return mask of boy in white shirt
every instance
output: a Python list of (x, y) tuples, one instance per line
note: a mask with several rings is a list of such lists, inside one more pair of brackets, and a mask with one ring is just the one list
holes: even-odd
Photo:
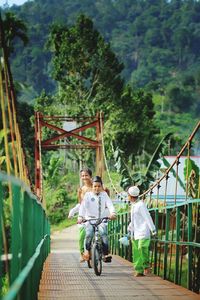
[[(86, 192), (92, 191), (93, 182), (92, 181), (92, 173), (91, 169), (87, 168), (83, 168), (80, 172), (80, 176), (82, 184), (83, 184), (78, 190), (78, 199), (79, 203), (69, 211), (68, 219), (69, 218), (73, 218), (75, 214), (78, 214), (81, 203)], [(79, 230), (79, 240), (80, 258), (80, 262), (84, 262), (85, 261), (84, 256), (84, 250), (85, 230), (85, 224), (78, 224)], [(102, 189), (109, 195), (110, 192), (109, 191), (106, 187)]]
[[(115, 209), (111, 200), (107, 193), (103, 189), (103, 184), (100, 176), (96, 176), (93, 180), (93, 188), (92, 192), (86, 192), (83, 198), (79, 211), (79, 215), (78, 222), (80, 223), (84, 220), (89, 220), (95, 218), (102, 218), (107, 216), (107, 209), (110, 215), (109, 219), (115, 219), (116, 217)], [(91, 245), (92, 240), (94, 233), (93, 227), (90, 222), (86, 222), (86, 230), (85, 247), (85, 251), (84, 256), (85, 260), (89, 260)], [(99, 231), (102, 238), (103, 253), (105, 257), (105, 261), (108, 254), (108, 247), (107, 226), (106, 222), (99, 225)]]
[(149, 252), (150, 238), (151, 232), (154, 236), (156, 233), (156, 229), (152, 219), (148, 210), (144, 202), (138, 199), (140, 192), (139, 188), (137, 186), (133, 186), (128, 189), (128, 198), (131, 202), (131, 221), (127, 230), (131, 232), (132, 244), (133, 262), (136, 273), (135, 275), (136, 277), (146, 275), (150, 272), (149, 263)]

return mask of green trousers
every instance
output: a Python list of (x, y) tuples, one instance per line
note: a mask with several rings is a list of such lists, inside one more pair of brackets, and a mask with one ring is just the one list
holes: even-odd
[(149, 268), (149, 251), (150, 239), (142, 239), (138, 240), (132, 240), (132, 253), (133, 263), (135, 271), (139, 273), (143, 273), (144, 271), (144, 269)]
[(86, 233), (85, 228), (84, 226), (83, 226), (79, 228), (79, 249), (81, 254), (84, 253), (84, 242)]

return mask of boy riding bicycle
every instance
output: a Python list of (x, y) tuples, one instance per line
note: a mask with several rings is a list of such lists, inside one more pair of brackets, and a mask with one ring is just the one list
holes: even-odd
[[(78, 223), (80, 223), (84, 220), (88, 220), (96, 218), (102, 218), (107, 217), (108, 211), (110, 215), (108, 219), (115, 219), (116, 217), (115, 209), (111, 200), (108, 195), (103, 189), (103, 184), (100, 176), (96, 176), (93, 180), (92, 192), (86, 192), (84, 196), (83, 200), (79, 209)], [(86, 229), (85, 248), (84, 259), (89, 261), (90, 256), (91, 244), (94, 234), (94, 230), (91, 222), (86, 222)], [(99, 225), (99, 232), (101, 236), (102, 240), (103, 252), (105, 258), (104, 261), (109, 261), (110, 259), (108, 245), (107, 227), (107, 223), (105, 221)]]

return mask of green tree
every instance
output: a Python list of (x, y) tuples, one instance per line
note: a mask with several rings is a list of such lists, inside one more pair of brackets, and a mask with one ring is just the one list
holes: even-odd
[(194, 198), (198, 198), (199, 185), (200, 179), (199, 181), (200, 172), (199, 168), (193, 160), (189, 158), (188, 158), (185, 160), (184, 173), (185, 182), (187, 182), (187, 188), (188, 196)]
[[(125, 162), (123, 153), (118, 146), (114, 153), (115, 165), (117, 171), (121, 176), (121, 180), (120, 185), (123, 189), (127, 189), (129, 186), (134, 184), (140, 186), (141, 191), (143, 192), (148, 188), (151, 183), (155, 181), (157, 171), (159, 170), (160, 166), (158, 159), (163, 155), (165, 151), (166, 143), (171, 135), (169, 132), (166, 136), (164, 136), (152, 153), (150, 155), (144, 152), (141, 160), (140, 156), (140, 164), (135, 158), (135, 162), (129, 165)], [(142, 165), (141, 163), (142, 160)]]
[[(158, 132), (154, 124), (154, 106), (152, 100), (152, 95), (143, 91), (142, 89), (133, 91), (131, 87), (127, 86), (124, 91), (121, 98), (121, 103), (116, 106), (110, 114), (108, 119), (105, 125), (106, 129), (105, 136), (106, 134), (106, 138), (112, 140), (115, 149), (119, 144), (121, 148), (124, 152), (125, 157), (127, 161), (131, 156), (131, 160), (134, 161), (134, 156), (141, 154), (144, 148), (148, 151), (152, 151), (155, 146), (156, 140), (156, 135)], [(150, 139), (151, 143), (148, 142)]]
[(6, 12), (2, 22), (4, 33), (4, 38), (5, 46), (7, 50), (7, 54), (8, 56), (13, 52), (15, 48), (14, 45), (16, 41), (16, 38), (21, 40), (25, 46), (28, 42), (27, 29), (27, 27), (24, 22), (24, 21), (17, 17), (14, 13), (10, 12)]
[(105, 112), (109, 110), (110, 104), (117, 101), (121, 94), (123, 86), (123, 81), (120, 76), (123, 66), (118, 60), (112, 51), (109, 44), (105, 42), (103, 38), (98, 31), (94, 28), (93, 23), (90, 19), (82, 15), (77, 20), (76, 24), (70, 28), (58, 25), (53, 27), (50, 35), (49, 42), (53, 55), (53, 75), (60, 85), (60, 93), (62, 96), (63, 103), (68, 104), (70, 100), (73, 107), (75, 102), (78, 109), (77, 113), (88, 114), (94, 113), (98, 110), (103, 109)]
[[(56, 108), (63, 112), (63, 108), (68, 114), (75, 115), (93, 115), (99, 110), (103, 111), (105, 119), (105, 140), (107, 148), (111, 153), (111, 141), (115, 148), (119, 144), (124, 153), (126, 160), (133, 159), (135, 155), (141, 153), (143, 148), (151, 151), (154, 146), (154, 136), (157, 132), (153, 123), (154, 112), (154, 108), (151, 94), (140, 90), (133, 91), (130, 86), (124, 87), (120, 74), (122, 67), (115, 55), (96, 29), (94, 29), (92, 20), (82, 15), (77, 20), (76, 24), (69, 28), (58, 25), (53, 27), (50, 37), (49, 43), (53, 52), (54, 78), (59, 81), (60, 86), (56, 102)], [(149, 137), (153, 143), (148, 143)]]

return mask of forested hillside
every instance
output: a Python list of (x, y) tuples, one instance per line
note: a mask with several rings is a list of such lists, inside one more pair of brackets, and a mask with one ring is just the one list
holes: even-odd
[[(17, 90), (19, 103), (18, 111), (22, 129), (22, 133), (33, 175), (34, 135), (30, 121), (35, 109), (45, 114), (58, 115), (63, 113), (72, 116), (91, 116), (102, 110), (104, 116), (104, 136), (106, 153), (110, 170), (120, 173), (120, 186), (124, 189), (134, 182), (144, 190), (152, 182), (159, 167), (156, 161), (161, 155), (176, 155), (199, 119), (200, 109), (200, 21), (200, 2), (193, 0), (142, 0), (35, 0), (18, 7), (4, 8), (3, 15), (8, 51), (11, 63), (11, 67)], [(48, 152), (44, 156), (43, 163), (47, 197), (53, 212), (55, 207), (63, 201), (67, 203), (68, 196), (66, 189), (67, 176), (71, 177), (66, 171), (67, 162), (65, 153)], [(95, 167), (94, 152), (87, 150), (67, 154), (70, 161), (77, 162), (81, 161), (88, 165)], [(192, 145), (192, 154), (199, 155), (199, 142)], [(96, 133), (89, 131), (90, 138), (94, 138)], [(45, 138), (49, 138), (49, 132), (45, 130)]]
[(180, 134), (184, 141), (191, 131), (200, 114), (200, 6), (200, 2), (195, 0), (174, 0), (170, 1), (164, 0), (95, 0), (36, 0), (27, 2), (23, 5), (4, 9), (3, 13), (11, 11), (26, 24), (29, 41), (25, 48), (23, 43), (16, 39), (14, 50), (11, 56), (12, 71), (19, 88), (18, 100), (32, 103), (44, 89), (46, 93), (55, 94), (59, 82), (53, 74), (52, 50), (47, 42), (54, 24), (71, 28), (81, 13), (89, 17), (93, 22), (94, 26), (111, 46), (112, 51), (116, 54), (120, 64), (124, 65), (120, 69), (122, 79), (134, 90), (140, 89), (152, 93), (155, 113), (154, 120), (160, 131), (161, 136), (171, 132)]
[[(28, 27), (28, 33), (30, 41), (27, 47), (23, 49), (21, 45), (17, 45), (16, 51), (12, 58), (12, 66), (15, 77), (20, 81), (26, 83), (38, 93), (43, 89), (50, 91), (56, 87), (50, 78), (51, 75), (50, 54), (45, 44), (49, 33), (49, 29), (53, 22), (57, 22), (67, 25), (72, 25), (80, 13), (84, 13), (92, 19), (95, 26), (110, 44), (120, 60), (124, 64), (123, 76), (134, 85), (143, 87), (153, 82), (156, 89), (161, 89), (171, 82), (179, 86), (180, 90), (173, 90), (177, 97), (181, 96), (185, 99), (184, 104), (177, 103), (178, 108), (186, 112), (192, 106), (193, 98), (198, 89), (197, 86), (200, 75), (200, 61), (199, 63), (200, 52), (200, 5), (199, 1), (191, 0), (182, 1), (178, 0), (167, 1), (165, 0), (151, 0), (147, 1), (137, 0), (133, 1), (129, 0), (62, 0), (57, 1), (53, 0), (37, 0), (28, 2), (21, 6), (13, 6), (12, 11), (25, 21)], [(193, 93), (189, 99), (187, 98), (188, 86), (190, 86)], [(194, 109), (200, 111), (199, 103)]]

